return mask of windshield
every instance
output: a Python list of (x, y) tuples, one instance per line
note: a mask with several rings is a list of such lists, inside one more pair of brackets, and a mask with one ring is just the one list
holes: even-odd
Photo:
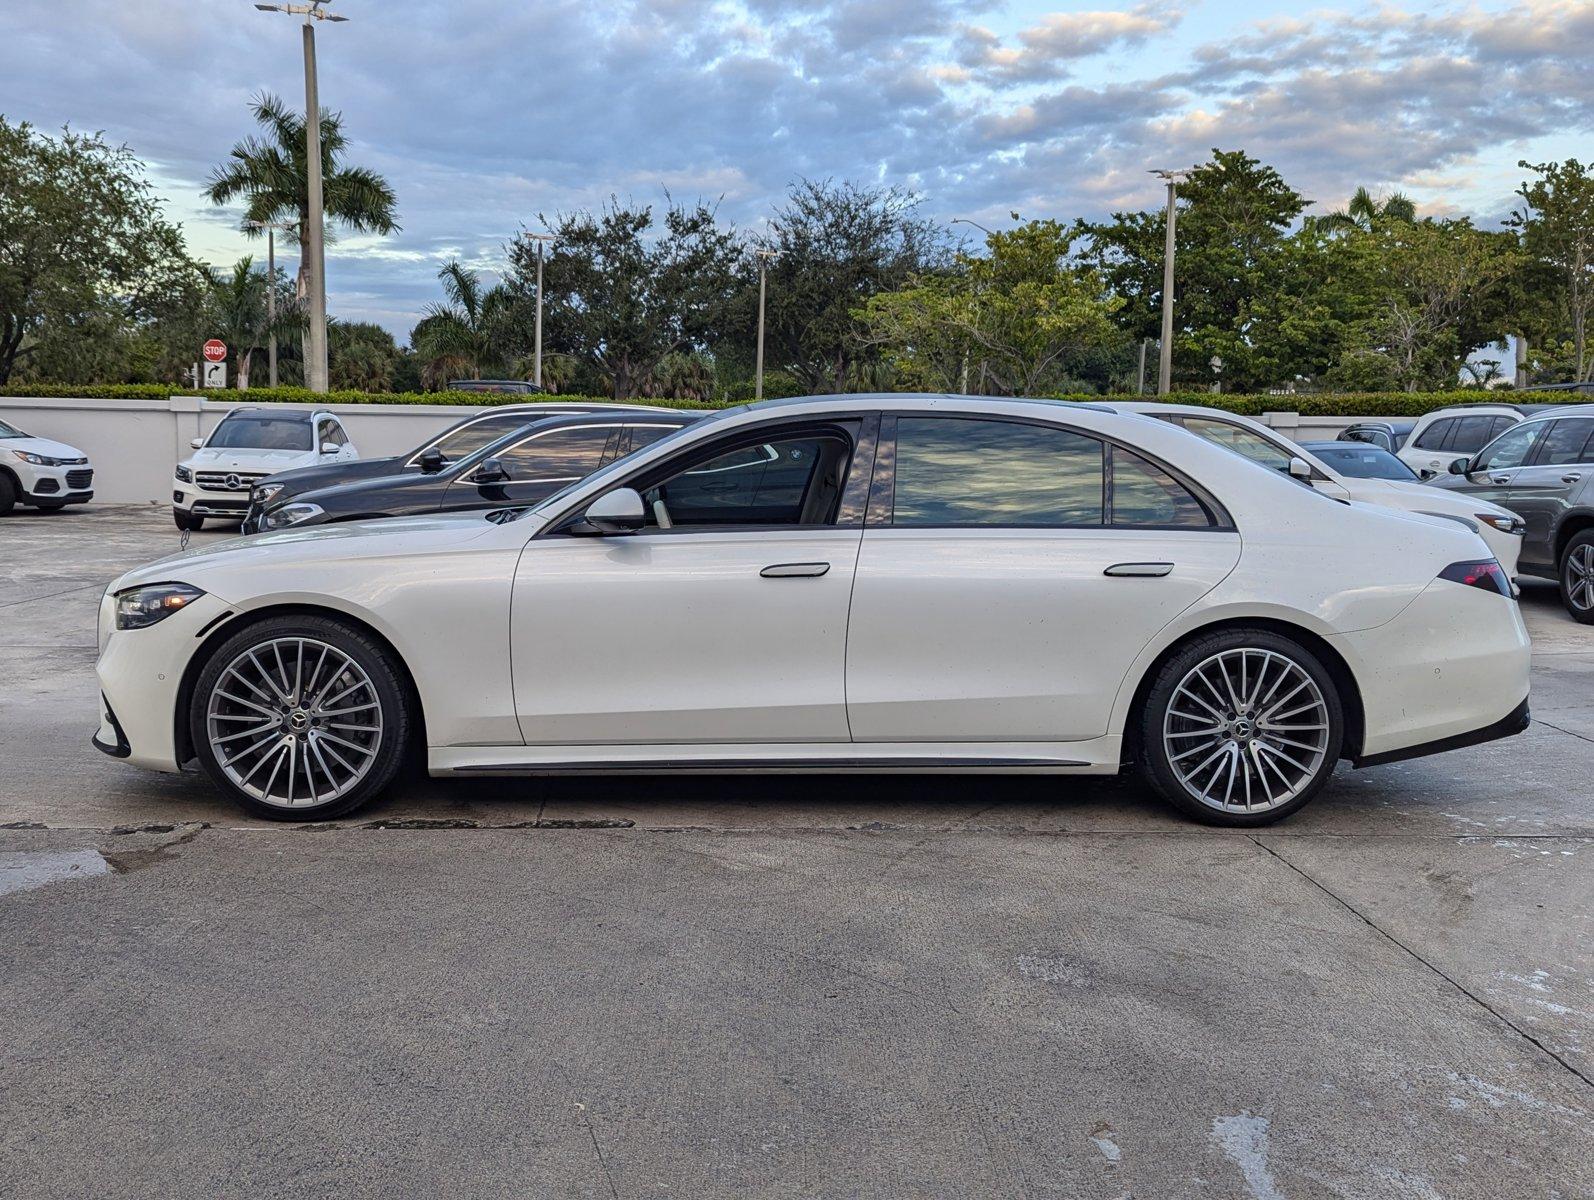
[(206, 444), (206, 448), (235, 448), (305, 451), (312, 449), (312, 426), (310, 421), (298, 417), (234, 416), (223, 420), (212, 433)]
[(0, 439), (19, 438), (23, 438), (28, 436), (20, 430), (4, 421), (0, 421)]
[(1340, 474), (1355, 478), (1378, 479), (1410, 482), (1418, 479), (1417, 475), (1401, 460), (1383, 448), (1361, 443), (1330, 443), (1310, 444), (1306, 447), (1317, 457)]

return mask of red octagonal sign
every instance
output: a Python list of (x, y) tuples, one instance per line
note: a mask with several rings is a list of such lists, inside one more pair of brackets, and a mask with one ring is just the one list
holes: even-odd
[(202, 348), (202, 354), (206, 361), (216, 363), (224, 361), (227, 356), (227, 348), (224, 342), (213, 338), (205, 342)]

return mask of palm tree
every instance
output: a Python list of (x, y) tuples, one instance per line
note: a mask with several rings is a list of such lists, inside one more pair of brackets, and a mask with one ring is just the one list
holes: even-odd
[[(254, 269), (252, 257), (246, 256), (236, 263), (229, 277), (208, 267), (213, 327), (235, 353), (235, 387), (241, 390), (249, 389), (253, 354), (264, 349), (272, 330), (268, 316), (267, 291), (271, 284), (265, 273)], [(296, 324), (291, 314), (279, 314), (277, 334)]]
[(1398, 221), (1409, 224), (1415, 222), (1417, 215), (1415, 201), (1397, 190), (1381, 201), (1364, 187), (1358, 187), (1345, 209), (1330, 213), (1320, 219), (1321, 227), (1332, 231), (1371, 230), (1375, 222), (1382, 220)]
[[(246, 204), (241, 227), (249, 236), (260, 236), (259, 223), (291, 222), (297, 231), (289, 239), (302, 245), (308, 221), (308, 180), (304, 116), (270, 93), (261, 93), (249, 105), (265, 136), (247, 136), (233, 147), (228, 162), (213, 169), (205, 195), (218, 206), (241, 198)], [(323, 110), (320, 114), (324, 218), (355, 232), (387, 234), (397, 231), (394, 191), (383, 177), (365, 168), (340, 165), (339, 159), (348, 146), (340, 115)], [(308, 289), (305, 263), (300, 261), (295, 291), (300, 307), (305, 307)]]
[(478, 274), (453, 259), (438, 272), (449, 303), (428, 305), (425, 316), (412, 331), (411, 343), (421, 363), (422, 377), (428, 387), (439, 387), (451, 378), (480, 378), (484, 368), (501, 364), (505, 356), (499, 351), (497, 333), (517, 302), (514, 293), (501, 284), (484, 291)]

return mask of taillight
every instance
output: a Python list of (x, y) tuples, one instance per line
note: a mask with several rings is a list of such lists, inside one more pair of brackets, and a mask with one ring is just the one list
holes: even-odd
[(1497, 593), (1509, 598), (1512, 594), (1511, 585), (1499, 563), (1493, 559), (1452, 563), (1439, 573), (1438, 578)]

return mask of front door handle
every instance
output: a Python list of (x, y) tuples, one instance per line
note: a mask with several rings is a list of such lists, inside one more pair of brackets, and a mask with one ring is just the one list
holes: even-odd
[(831, 565), (827, 562), (808, 562), (804, 563), (782, 563), (769, 565), (761, 570), (760, 575), (767, 578), (819, 577), (828, 573)]
[(1502, 475), (1500, 476), (1491, 476), (1491, 481), (1498, 485), (1510, 484), (1511, 476), (1507, 475)]
[(1168, 562), (1130, 562), (1111, 565), (1104, 570), (1103, 575), (1114, 577), (1162, 577), (1171, 573), (1175, 564)]
[(1573, 473), (1564, 474), (1561, 478), (1561, 481), (1568, 484), (1577, 482), (1582, 478), (1580, 473), (1573, 472)]

